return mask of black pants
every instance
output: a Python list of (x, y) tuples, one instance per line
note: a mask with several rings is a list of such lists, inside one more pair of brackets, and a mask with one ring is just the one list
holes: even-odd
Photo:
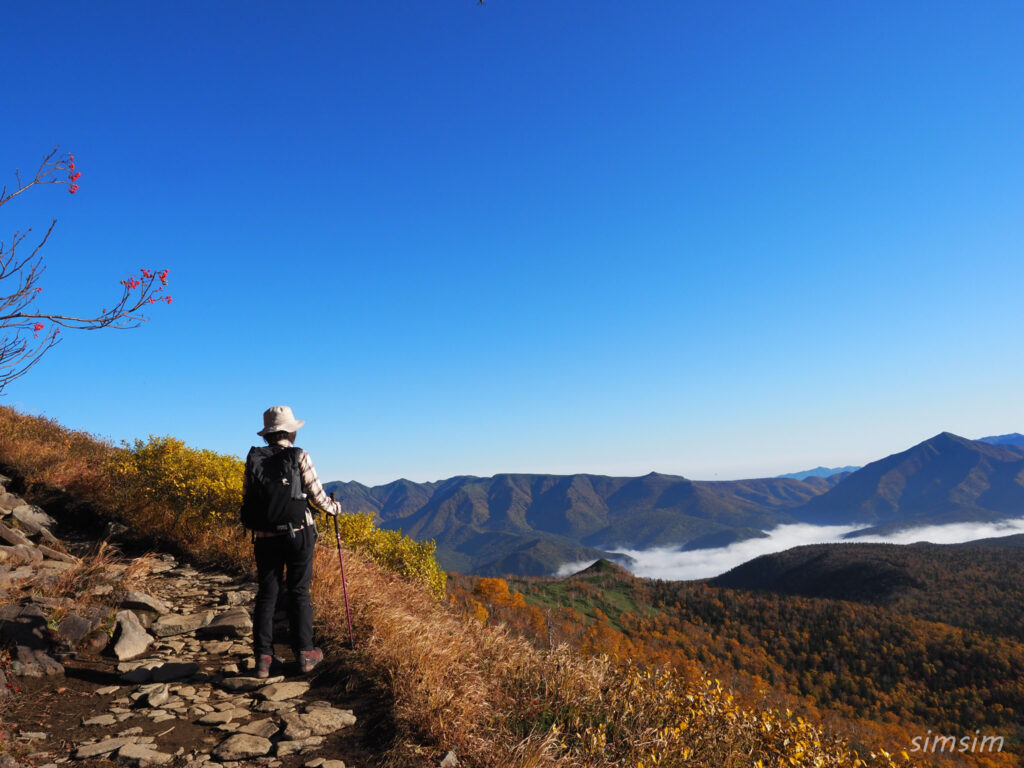
[(283, 586), (287, 585), (291, 644), (296, 654), (313, 648), (312, 612), (309, 589), (312, 575), (316, 533), (315, 526), (310, 525), (295, 534), (294, 539), (287, 534), (255, 539), (254, 548), (259, 583), (254, 612), (254, 650), (256, 655), (273, 655), (273, 618), (279, 593)]

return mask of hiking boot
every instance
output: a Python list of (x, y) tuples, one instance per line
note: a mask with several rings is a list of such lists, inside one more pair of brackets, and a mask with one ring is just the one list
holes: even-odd
[(255, 676), (260, 679), (264, 679), (268, 678), (271, 665), (273, 661), (273, 655), (262, 654), (264, 655), (257, 655)]
[(322, 650), (318, 648), (313, 648), (312, 650), (302, 651), (299, 654), (299, 665), (302, 673), (308, 673), (324, 659)]

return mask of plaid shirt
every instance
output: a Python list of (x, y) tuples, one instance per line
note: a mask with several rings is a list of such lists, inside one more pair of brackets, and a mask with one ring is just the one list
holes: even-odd
[[(314, 521), (310, 507), (327, 514), (341, 514), (341, 502), (332, 501), (326, 493), (319, 479), (310, 456), (306, 451), (301, 449), (300, 465), (302, 480), (302, 490), (306, 495), (308, 505), (306, 511), (306, 525), (313, 525)], [(285, 438), (274, 443), (283, 447), (293, 447), (293, 443)]]

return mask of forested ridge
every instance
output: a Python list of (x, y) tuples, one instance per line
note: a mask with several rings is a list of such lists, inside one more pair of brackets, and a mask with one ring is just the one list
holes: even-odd
[[(1024, 739), (1024, 649), (1016, 616), (1022, 584), (1018, 548), (902, 546), (886, 553), (891, 566), (908, 578), (902, 588), (861, 601), (720, 586), (709, 582), (675, 582), (640, 579), (605, 561), (567, 579), (478, 579), (452, 575), (450, 597), (491, 622), (501, 621), (542, 645), (567, 642), (590, 653), (605, 653), (654, 665), (672, 665), (686, 674), (709, 668), (753, 702), (769, 700), (791, 706), (865, 740), (907, 748), (915, 734), (982, 732), (1006, 737), (1005, 753), (957, 756), (971, 765), (1015, 765)], [(826, 545), (843, 549), (837, 559), (845, 565), (878, 566), (870, 545)], [(821, 552), (817, 551), (805, 559), (821, 564)]]

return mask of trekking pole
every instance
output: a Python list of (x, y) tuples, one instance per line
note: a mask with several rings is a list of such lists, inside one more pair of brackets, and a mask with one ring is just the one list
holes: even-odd
[[(355, 646), (354, 641), (347, 588), (343, 558), (339, 522), (337, 514), (333, 515), (339, 561), (342, 579), (346, 613), (351, 647), (354, 651)], [(335, 493), (331, 491), (330, 496), (331, 501), (335, 501)]]

